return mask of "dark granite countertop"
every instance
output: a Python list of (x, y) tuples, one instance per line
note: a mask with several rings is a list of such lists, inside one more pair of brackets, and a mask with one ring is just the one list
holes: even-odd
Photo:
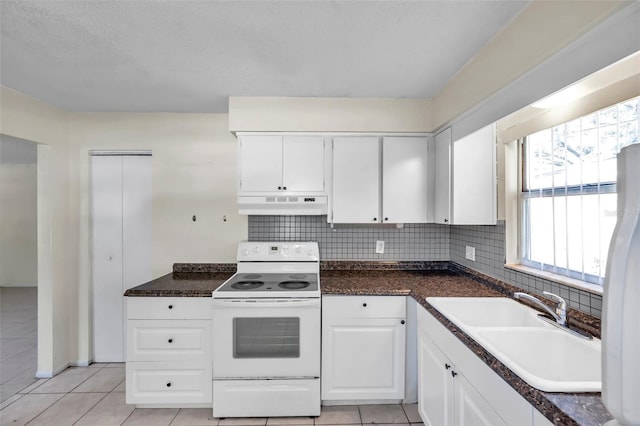
[[(520, 289), (455, 264), (450, 265), (446, 262), (403, 262), (377, 263), (371, 265), (367, 262), (322, 262), (321, 290), (324, 295), (398, 295), (411, 296), (441, 322), (451, 332), (548, 419), (557, 425), (573, 425), (600, 426), (612, 418), (602, 403), (599, 393), (552, 393), (540, 391), (530, 386), (434, 308), (426, 302), (425, 297), (507, 297)], [(174, 264), (174, 272), (126, 291), (124, 296), (211, 297), (211, 293), (235, 272), (235, 264), (208, 265), (198, 264)], [(568, 313), (572, 325), (599, 335), (600, 320), (572, 310)]]
[(226, 272), (222, 272), (208, 273), (204, 272), (178, 273), (172, 272), (142, 285), (126, 290), (124, 296), (171, 297), (211, 297), (213, 291), (231, 276), (234, 273)]

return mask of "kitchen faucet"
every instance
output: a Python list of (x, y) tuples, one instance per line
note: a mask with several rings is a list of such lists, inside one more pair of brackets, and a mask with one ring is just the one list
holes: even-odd
[(557, 324), (563, 327), (567, 327), (567, 321), (566, 317), (567, 311), (567, 304), (565, 300), (561, 297), (555, 294), (550, 292), (544, 291), (543, 294), (553, 299), (558, 303), (555, 309), (555, 312), (545, 304), (535, 297), (525, 293), (520, 292), (516, 292), (513, 294), (514, 298), (519, 299), (525, 299), (530, 301), (542, 308), (554, 318)]

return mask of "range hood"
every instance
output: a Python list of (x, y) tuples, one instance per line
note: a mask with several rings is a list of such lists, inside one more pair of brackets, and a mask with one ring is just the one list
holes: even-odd
[(277, 196), (238, 196), (238, 204), (239, 214), (258, 215), (323, 215), (327, 214), (328, 208), (328, 196), (305, 196), (279, 195)]

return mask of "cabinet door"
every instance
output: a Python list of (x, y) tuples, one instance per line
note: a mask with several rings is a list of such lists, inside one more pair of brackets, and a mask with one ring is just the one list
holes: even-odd
[(401, 324), (402, 319), (337, 319), (333, 322), (327, 323), (323, 321), (322, 376), (322, 400), (389, 399), (403, 399), (404, 393), (405, 325)]
[(451, 363), (422, 330), (418, 330), (418, 405), (419, 413), (425, 425), (434, 426), (449, 425), (453, 424), (453, 379), (450, 373), (452, 368)]
[(494, 410), (473, 386), (467, 381), (463, 375), (459, 374), (455, 377), (455, 393), (454, 397), (455, 401), (455, 425), (465, 426), (469, 425), (478, 426), (497, 426), (502, 425), (506, 426), (507, 424)]
[(283, 190), (309, 193), (312, 192), (324, 192), (324, 137), (318, 136), (283, 136), (283, 165), (282, 178)]
[(496, 193), (496, 159), (495, 126), (492, 124), (454, 142), (453, 147), (453, 224), (468, 225), (495, 225), (497, 208)]
[(333, 189), (332, 206), (334, 223), (380, 223), (380, 181), (379, 142), (378, 137), (357, 137), (337, 137), (333, 139)]
[(450, 224), (451, 218), (451, 128), (447, 128), (435, 137), (435, 222), (442, 224)]
[(384, 223), (426, 223), (428, 219), (427, 211), (428, 203), (427, 195), (428, 171), (427, 161), (428, 151), (428, 137), (384, 137), (382, 144), (383, 149), (382, 160), (382, 219)]
[(244, 192), (276, 192), (282, 190), (282, 136), (257, 136), (241, 136), (239, 140), (239, 191)]

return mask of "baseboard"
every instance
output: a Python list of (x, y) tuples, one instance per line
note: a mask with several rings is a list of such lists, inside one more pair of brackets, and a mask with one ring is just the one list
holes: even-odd
[(362, 400), (357, 400), (322, 400), (321, 403), (322, 406), (352, 405), (375, 405), (394, 404), (398, 404), (403, 403), (403, 399), (384, 399), (376, 400), (372, 399)]
[(53, 370), (38, 370), (36, 373), (35, 377), (38, 378), (51, 378), (55, 376), (63, 371), (70, 366), (70, 363), (65, 363), (60, 367), (52, 371)]
[(76, 360), (78, 361), (73, 361), (69, 363), (69, 366), (76, 367), (88, 367), (91, 363), (90, 361), (86, 360)]
[(37, 288), (37, 282), (36, 284), (32, 283), (13, 283), (7, 284), (9, 283), (5, 283), (1, 285), (0, 286), (0, 287), (5, 288), (19, 288), (30, 287)]
[(35, 377), (39, 379), (52, 378), (53, 376), (53, 374), (51, 370), (40, 370), (36, 372)]

